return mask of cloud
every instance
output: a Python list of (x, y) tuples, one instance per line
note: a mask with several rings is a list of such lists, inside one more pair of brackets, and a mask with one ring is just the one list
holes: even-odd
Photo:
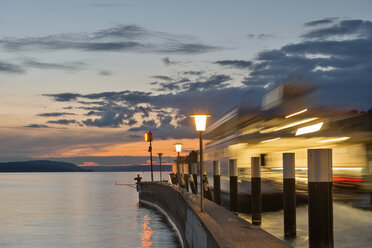
[(68, 102), (76, 99), (81, 96), (80, 94), (72, 93), (64, 93), (60, 94), (43, 94), (43, 96), (46, 96), (54, 98), (55, 101), (62, 102)]
[(38, 114), (38, 116), (47, 117), (56, 117), (68, 115), (75, 115), (74, 113), (62, 112), (54, 112), (50, 113), (44, 113)]
[(303, 35), (305, 39), (301, 42), (284, 46), (279, 49), (268, 50), (260, 52), (254, 60), (250, 70), (249, 76), (246, 77), (243, 83), (249, 86), (262, 86), (271, 88), (285, 81), (293, 75), (300, 75), (302, 80), (316, 82), (319, 84), (319, 104), (337, 104), (359, 106), (368, 109), (372, 103), (369, 91), (372, 92), (372, 46), (372, 22), (360, 20), (347, 20), (332, 23), (332, 25), (321, 28), (317, 28), (309, 31)]
[(252, 62), (251, 61), (241, 60), (220, 60), (213, 63), (223, 66), (226, 66), (235, 68), (240, 69), (244, 69), (249, 68), (252, 64)]
[(316, 29), (306, 33), (302, 37), (309, 39), (320, 39), (337, 38), (341, 38), (347, 36), (355, 36), (359, 38), (366, 38), (370, 39), (372, 36), (372, 22), (368, 21), (360, 20), (343, 20), (329, 27)]
[(333, 17), (330, 18), (326, 18), (312, 21), (308, 22), (305, 23), (304, 26), (310, 27), (322, 25), (331, 24), (336, 20), (339, 18)]
[(35, 50), (44, 51), (75, 50), (93, 52), (124, 52), (129, 51), (143, 53), (163, 53), (186, 54), (199, 54), (224, 49), (212, 45), (208, 45), (198, 41), (193, 37), (185, 35), (176, 35), (163, 32), (153, 31), (134, 25), (117, 25), (115, 27), (104, 29), (89, 33), (69, 33), (44, 36), (40, 36), (20, 38), (0, 38), (0, 46), (9, 51), (16, 51)]
[(11, 73), (18, 74), (25, 73), (25, 70), (20, 66), (13, 64), (5, 62), (1, 62), (0, 60), (0, 73), (3, 72), (7, 73)]
[[(260, 51), (256, 57), (250, 60), (237, 60), (233, 59), (216, 61), (219, 65), (247, 68), (246, 74), (242, 77), (240, 86), (232, 86), (232, 80), (237, 81), (231, 74), (223, 73), (224, 68), (220, 69), (219, 74), (208, 74), (202, 71), (181, 71), (173, 77), (161, 75), (155, 78), (166, 82), (152, 82), (156, 87), (157, 92), (128, 91), (110, 92), (100, 92), (86, 95), (71, 93), (52, 94), (44, 95), (51, 97), (56, 101), (74, 102), (74, 104), (83, 104), (79, 108), (86, 111), (86, 119), (82, 121), (82, 125), (101, 127), (129, 127), (128, 132), (134, 134), (146, 130), (157, 131), (159, 138), (185, 138), (194, 136), (188, 116), (194, 112), (204, 111), (217, 116), (242, 101), (249, 101), (251, 107), (260, 105), (263, 95), (270, 90), (294, 76), (298, 76), (298, 81), (305, 81), (318, 82), (321, 91), (319, 104), (349, 104), (363, 106), (369, 109), (371, 104), (370, 92), (372, 92), (372, 58), (371, 37), (365, 32), (369, 24), (364, 21), (354, 21), (347, 24), (335, 21), (332, 25), (328, 25), (322, 28), (314, 24), (318, 33), (328, 33), (327, 39), (307, 39), (275, 49)], [(327, 32), (331, 29), (351, 24), (359, 23), (358, 33), (351, 31), (354, 35), (347, 35), (347, 39), (338, 40), (334, 38), (339, 36), (339, 32)], [(310, 29), (307, 34), (313, 34), (314, 29)], [(92, 102), (101, 102), (98, 105)]]
[(167, 76), (161, 75), (155, 75), (157, 76), (152, 76), (152, 78), (166, 81), (171, 81), (172, 79), (172, 78)]
[(214, 75), (210, 77), (206, 80), (204, 81), (200, 81), (189, 83), (184, 85), (184, 89), (186, 89), (189, 91), (201, 91), (215, 89), (219, 89), (227, 87), (228, 85), (226, 82), (231, 80), (232, 78), (230, 76), (220, 74), (222, 75)]
[(250, 39), (255, 39), (263, 41), (262, 40), (272, 39), (270, 38), (275, 38), (275, 35), (262, 33), (260, 34), (249, 34), (246, 36)]
[(40, 124), (30, 124), (26, 126), (23, 127), (32, 128), (49, 128), (51, 127), (46, 125)]
[(169, 57), (164, 57), (163, 59), (162, 57), (162, 62), (166, 65), (174, 65), (179, 63), (180, 62), (172, 61), (171, 61)]
[(99, 70), (99, 75), (105, 76), (109, 76), (113, 74), (111, 71), (105, 70), (101, 70), (100, 72)]
[[(236, 88), (228, 87), (228, 82), (232, 78), (222, 74), (212, 75), (202, 80), (191, 81), (188, 79), (181, 79), (177, 81), (180, 89), (177, 93), (170, 93), (169, 90), (162, 94), (156, 95), (146, 92), (131, 91), (113, 92), (105, 92), (76, 96), (71, 96), (67, 93), (47, 95), (57, 101), (69, 99), (77, 104), (83, 103), (84, 106), (78, 108), (87, 110), (86, 116), (91, 117), (81, 121), (81, 124), (87, 126), (118, 128), (124, 126), (130, 127), (129, 132), (133, 133), (150, 129), (156, 131), (161, 139), (180, 137), (194, 137), (194, 131), (181, 125), (193, 111), (198, 111), (202, 105), (205, 110), (212, 114), (218, 113), (221, 109), (225, 110), (240, 101), (242, 96), (247, 91), (243, 88)], [(102, 102), (106, 103), (98, 106), (83, 100), (88, 100), (96, 102)], [(76, 102), (76, 98), (82, 99)]]
[(25, 65), (24, 66), (33, 68), (42, 69), (51, 69), (55, 70), (72, 71), (81, 70), (85, 65), (85, 63), (79, 62), (71, 62), (67, 64), (48, 63), (42, 62), (37, 61), (32, 59), (27, 59), (23, 64)]
[(75, 123), (77, 123), (77, 121), (72, 119), (61, 119), (57, 120), (53, 120), (46, 122), (52, 124), (67, 125)]
[(205, 72), (201, 71), (185, 71), (183, 72), (182, 73), (182, 74), (187, 75), (194, 75), (199, 76), (203, 74)]

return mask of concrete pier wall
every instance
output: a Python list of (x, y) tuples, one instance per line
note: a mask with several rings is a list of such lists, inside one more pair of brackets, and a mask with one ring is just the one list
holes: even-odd
[(187, 192), (176, 186), (165, 183), (157, 182), (142, 182), (139, 186), (139, 200), (145, 202), (151, 202), (164, 211), (176, 226), (182, 238), (184, 247), (189, 248), (222, 247), (274, 247), (290, 247), (290, 246), (261, 229), (247, 222), (236, 216), (229, 211), (210, 201), (205, 200), (205, 212), (200, 212), (200, 200), (199, 196)]

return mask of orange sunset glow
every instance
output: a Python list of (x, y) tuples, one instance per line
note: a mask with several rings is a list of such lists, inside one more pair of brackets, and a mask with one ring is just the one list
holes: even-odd
[[(148, 143), (144, 141), (139, 141), (141, 142), (137, 142), (122, 144), (116, 144), (104, 146), (101, 148), (75, 148), (61, 154), (62, 157), (85, 156), (148, 156)], [(175, 141), (174, 139), (170, 139), (166, 140), (154, 140), (152, 143), (153, 150), (153, 154), (163, 153), (163, 156), (176, 156), (175, 145), (174, 147)], [(192, 150), (199, 150), (199, 139), (183, 139), (179, 141), (183, 144), (181, 155), (186, 155)]]

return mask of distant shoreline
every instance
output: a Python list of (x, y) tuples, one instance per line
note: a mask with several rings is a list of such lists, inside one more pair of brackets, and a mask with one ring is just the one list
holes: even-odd
[[(24, 173), (47, 172), (110, 172), (150, 172), (151, 170), (150, 165), (146, 165), (110, 166), (78, 166), (72, 163), (63, 162), (46, 160), (35, 160), (33, 161), (24, 161), (14, 162), (0, 163), (0, 173)], [(162, 165), (162, 172), (171, 171), (172, 166), (168, 164), (169, 165)], [(153, 165), (153, 171), (157, 172), (161, 171), (159, 165)]]

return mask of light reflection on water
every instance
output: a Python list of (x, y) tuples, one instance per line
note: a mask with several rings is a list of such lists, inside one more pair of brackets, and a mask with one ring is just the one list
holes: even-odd
[[(125, 186), (115, 186), (113, 182), (132, 183), (136, 173), (106, 172), (104, 173), (0, 173), (0, 248), (36, 248), (51, 247), (60, 248), (69, 247), (73, 248), (87, 247), (91, 248), (106, 247), (178, 247), (173, 231), (165, 224), (160, 216), (150, 209), (138, 207), (138, 195), (135, 189)], [(140, 175), (146, 179), (149, 175)]]
[(142, 241), (142, 246), (143, 248), (147, 248), (151, 247), (152, 243), (150, 239), (151, 239), (152, 234), (152, 230), (149, 224), (152, 219), (152, 218), (147, 215), (144, 216), (143, 230), (143, 234), (141, 239)]
[[(351, 207), (351, 204), (333, 202), (334, 222), (334, 246), (338, 248), (363, 247), (371, 247), (372, 240), (372, 236), (371, 232), (372, 228), (372, 211), (364, 210)], [(297, 231), (297, 237), (293, 239), (287, 239), (286, 241), (292, 246), (296, 248), (303, 248), (308, 247), (308, 210), (307, 205), (297, 207), (296, 217)], [(266, 212), (262, 214), (262, 223), (261, 227), (268, 232), (277, 237), (284, 240), (283, 210), (279, 211), (273, 212)], [(251, 222), (251, 216), (247, 214), (238, 214), (243, 218), (250, 222)]]

